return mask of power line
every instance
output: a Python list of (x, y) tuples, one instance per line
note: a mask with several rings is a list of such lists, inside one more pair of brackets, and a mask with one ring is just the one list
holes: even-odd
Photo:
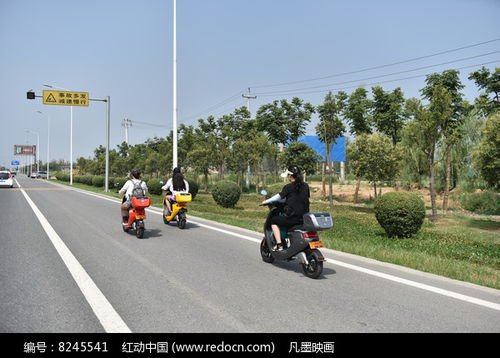
[(202, 111), (188, 117), (183, 118), (183, 120), (187, 121), (193, 119), (195, 119), (201, 115), (214, 110), (218, 108), (236, 100), (239, 99), (242, 93), (241, 91), (240, 91), (235, 94), (216, 104), (209, 107)]
[(365, 81), (380, 78), (411, 72), (429, 68), (445, 65), (452, 63), (464, 61), (480, 57), (482, 57), (494, 54), (499, 53), (500, 51), (495, 51), (483, 54), (455, 60), (431, 65), (424, 66), (408, 70), (399, 71), (387, 74), (380, 75), (359, 79), (341, 82), (307, 87), (287, 90), (267, 92), (261, 93), (257, 93), (257, 95), (269, 95), (278, 93), (293, 92), (312, 89), (321, 88), (331, 86), (336, 86), (345, 84), (349, 83)]
[[(271, 96), (285, 96), (303, 94), (309, 94), (326, 92), (331, 91), (337, 91), (349, 89), (359, 87), (359, 84), (354, 86), (350, 86), (339, 88), (334, 88), (322, 90), (318, 90), (302, 92), (284, 93), (273, 93), (265, 94), (261, 93), (258, 95), (262, 97)], [(366, 86), (378, 85), (378, 84), (394, 82), (423, 77), (425, 77), (429, 74), (423, 74), (407, 77), (397, 79), (382, 81), (372, 82), (374, 83), (363, 84)], [(455, 70), (460, 70), (468, 68), (481, 66), (493, 63), (500, 63), (500, 59), (480, 64), (466, 66), (458, 68), (455, 68)]]
[(428, 55), (413, 58), (405, 60), (387, 64), (365, 68), (363, 69), (357, 70), (341, 73), (320, 77), (301, 80), (264, 85), (256, 86), (251, 86), (251, 88), (261, 88), (283, 86), (287, 85), (320, 80), (335, 77), (353, 74), (387, 67), (410, 62), (441, 55), (448, 53), (454, 52), (469, 48), (475, 47), (486, 44), (498, 41), (500, 40), (500, 37), (495, 39), (491, 40), (469, 45), (436, 53)]

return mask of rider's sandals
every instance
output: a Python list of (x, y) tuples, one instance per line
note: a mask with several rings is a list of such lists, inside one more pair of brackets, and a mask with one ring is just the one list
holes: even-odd
[(284, 250), (283, 245), (283, 243), (277, 243), (273, 248), (274, 251), (282, 251)]

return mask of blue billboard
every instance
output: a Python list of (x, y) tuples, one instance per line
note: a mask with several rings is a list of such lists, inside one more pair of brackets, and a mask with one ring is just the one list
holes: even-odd
[[(346, 137), (336, 137), (336, 143), (332, 144), (332, 149), (330, 152), (331, 154), (329, 159), (333, 162), (346, 162)], [(306, 144), (315, 150), (321, 157), (323, 162), (325, 160), (326, 152), (325, 143), (321, 142), (318, 136), (302, 136), (298, 138), (298, 142), (302, 142)]]

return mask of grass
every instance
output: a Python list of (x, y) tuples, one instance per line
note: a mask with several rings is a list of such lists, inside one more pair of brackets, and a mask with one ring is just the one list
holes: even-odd
[[(451, 213), (441, 217), (436, 224), (426, 220), (421, 230), (415, 237), (407, 239), (398, 239), (388, 238), (376, 220), (371, 205), (367, 206), (337, 204), (330, 208), (327, 203), (320, 201), (311, 201), (311, 211), (326, 211), (331, 213), (334, 219), (334, 229), (320, 233), (326, 247), (333, 249), (448, 277), (454, 279), (500, 289), (500, 222), (485, 219), (477, 215), (473, 217), (462, 214)], [(235, 208), (230, 209), (217, 206), (210, 195), (199, 192), (194, 201), (189, 204), (189, 214), (255, 231), (261, 231), (268, 209), (258, 205), (264, 198), (254, 194), (242, 195)], [(75, 183), (75, 187), (102, 193), (102, 189)], [(152, 202), (154, 206), (161, 206), (162, 197), (153, 195)], [(115, 197), (121, 197), (116, 193), (106, 193)]]

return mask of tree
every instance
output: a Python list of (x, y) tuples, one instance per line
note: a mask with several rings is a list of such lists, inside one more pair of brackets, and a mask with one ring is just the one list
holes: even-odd
[(422, 105), (420, 101), (413, 101), (407, 111), (413, 115), (414, 121), (412, 130), (407, 132), (410, 140), (417, 147), (421, 149), (426, 156), (429, 168), (430, 177), (429, 182), (432, 211), (432, 221), (437, 220), (436, 194), (435, 183), (435, 158), (436, 146), (442, 135), (442, 131), (443, 123), (449, 120), (452, 115), (452, 110), (451, 106), (452, 98), (447, 88), (441, 85), (434, 86), (430, 104), (427, 109)]
[(316, 163), (321, 159), (319, 155), (310, 147), (306, 144), (301, 142), (294, 142), (285, 148), (284, 150), (280, 155), (280, 161), (287, 167), (292, 165), (296, 165), (301, 169), (305, 176), (307, 174), (314, 174), (316, 167)]
[(329, 167), (329, 197), (330, 205), (333, 205), (332, 165), (330, 160), (332, 144), (336, 143), (336, 138), (343, 136), (345, 131), (345, 126), (340, 117), (340, 114), (344, 108), (347, 95), (341, 91), (334, 97), (332, 93), (330, 92), (325, 96), (324, 103), (316, 108), (319, 115), (320, 121), (316, 128), (316, 133), (321, 141), (325, 144), (325, 161), (322, 178), (323, 194), (323, 201), (325, 198), (325, 177), (326, 167)]
[(446, 171), (445, 186), (443, 192), (443, 211), (446, 213), (448, 206), (448, 201), (451, 178), (451, 171), (453, 147), (460, 139), (461, 134), (460, 129), (463, 123), (463, 117), (467, 109), (464, 103), (462, 93), (459, 91), (464, 88), (459, 78), (459, 71), (453, 70), (447, 70), (440, 73), (435, 73), (427, 76), (426, 81), (426, 86), (421, 91), (425, 99), (431, 101), (434, 91), (435, 86), (440, 85), (447, 89), (451, 97), (451, 101), (450, 105), (452, 112), (450, 116), (440, 124), (442, 134), (445, 140), (446, 161), (445, 165)]
[(483, 67), (477, 71), (471, 73), (468, 78), (470, 80), (474, 80), (479, 89), (485, 91), (476, 100), (476, 102), (486, 115), (486, 117), (500, 110), (500, 67), (496, 67), (495, 72), (490, 72), (488, 68)]
[[(267, 133), (270, 141), (275, 145), (280, 144), (284, 146), (291, 142), (297, 141), (299, 136), (304, 135), (306, 127), (314, 111), (314, 107), (309, 103), (305, 103), (300, 99), (295, 96), (289, 104), (286, 100), (275, 101), (271, 104), (267, 104), (260, 107), (256, 115), (256, 128), (260, 131)], [(277, 172), (278, 168), (276, 166), (275, 171), (275, 183), (277, 178)]]
[(399, 150), (393, 146), (390, 137), (380, 133), (374, 134), (361, 134), (356, 139), (349, 147), (349, 156), (352, 169), (356, 176), (364, 178), (373, 183), (374, 187), (375, 198), (377, 198), (377, 182), (385, 182), (393, 180), (396, 176), (398, 172)]
[(475, 166), (488, 185), (492, 187), (500, 188), (500, 114), (496, 113), (488, 118), (481, 130), (481, 141), (478, 147), (474, 152), (474, 162)]
[[(372, 101), (367, 98), (367, 90), (363, 88), (358, 88), (349, 96), (346, 107), (344, 111), (344, 116), (350, 126), (350, 133), (356, 136), (356, 137), (362, 134), (371, 134), (372, 132), (371, 123), (369, 119), (370, 117), (370, 110), (372, 106)], [(361, 182), (361, 178), (358, 177), (354, 197), (354, 202), (356, 203), (358, 199), (358, 195)]]
[(376, 86), (372, 88), (373, 97), (371, 118), (376, 128), (379, 132), (389, 136), (392, 140), (393, 145), (399, 142), (401, 137), (400, 133), (406, 120), (404, 109), (404, 105), (405, 101), (402, 90), (398, 87), (393, 92), (385, 92), (381, 86)]

